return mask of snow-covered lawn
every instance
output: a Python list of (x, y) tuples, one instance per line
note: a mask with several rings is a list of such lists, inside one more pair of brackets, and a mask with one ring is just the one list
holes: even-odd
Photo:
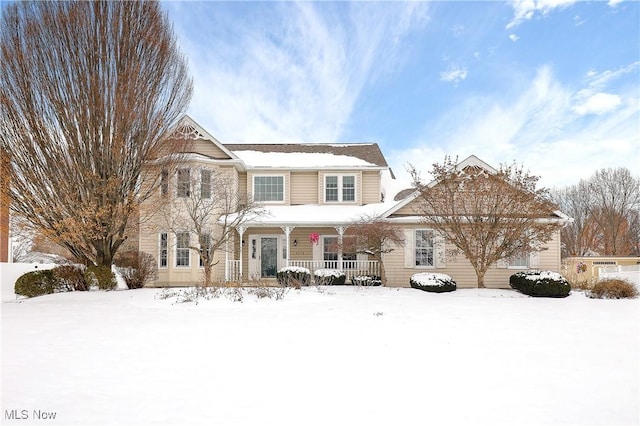
[[(2, 424), (269, 425), (355, 425), (530, 424), (619, 425), (640, 423), (640, 300), (592, 300), (577, 292), (564, 299), (531, 298), (506, 290), (462, 290), (438, 295), (413, 289), (332, 287), (292, 289), (282, 301), (246, 297), (241, 304), (222, 299), (182, 304), (157, 298), (160, 290), (148, 289), (124, 291), (56, 294), (2, 305)], [(55, 413), (55, 420), (33, 419), (39, 413)]]

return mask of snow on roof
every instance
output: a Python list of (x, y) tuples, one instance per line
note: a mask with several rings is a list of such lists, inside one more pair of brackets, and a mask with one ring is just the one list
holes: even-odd
[(342, 205), (307, 205), (285, 206), (263, 206), (265, 214), (251, 221), (250, 225), (272, 225), (276, 226), (283, 225), (301, 225), (330, 226), (353, 223), (365, 217), (373, 217), (378, 216), (387, 211), (392, 203), (375, 203), (362, 206), (356, 205), (352, 206)]
[(243, 151), (235, 151), (236, 156), (240, 158), (248, 167), (301, 168), (333, 168), (356, 167), (379, 167), (379, 166), (356, 157), (344, 155), (338, 155), (326, 153), (286, 152), (265, 152), (247, 150)]

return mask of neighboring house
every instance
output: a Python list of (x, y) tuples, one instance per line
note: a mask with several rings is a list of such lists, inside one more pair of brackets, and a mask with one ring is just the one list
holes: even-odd
[(600, 268), (628, 267), (640, 264), (640, 257), (634, 256), (603, 256), (595, 255), (593, 256), (573, 256), (563, 259), (561, 273), (568, 278), (578, 281), (583, 281), (590, 282), (599, 279)]
[[(387, 188), (393, 186), (394, 176), (377, 144), (222, 144), (190, 118), (186, 116), (178, 130), (180, 135), (191, 138), (193, 143), (182, 175), (197, 176), (216, 170), (226, 173), (241, 192), (259, 202), (267, 213), (237, 228), (236, 236), (228, 242), (228, 250), (215, 252), (218, 259), (214, 274), (216, 279), (231, 281), (265, 279), (273, 279), (279, 269), (285, 266), (300, 266), (314, 270), (324, 268), (341, 269), (349, 276), (366, 273), (377, 274), (379, 265), (365, 255), (341, 252), (337, 248), (348, 226), (364, 216), (380, 216), (403, 227), (406, 237), (405, 245), (386, 255), (384, 259), (389, 286), (408, 287), (410, 275), (419, 272), (431, 271), (449, 274), (458, 282), (459, 287), (476, 287), (476, 279), (471, 265), (461, 256), (455, 259), (446, 259), (437, 252), (446, 248), (427, 224), (422, 223), (415, 210), (416, 194), (407, 190), (398, 201), (393, 193), (387, 193)], [(193, 243), (197, 237), (178, 232), (171, 233), (158, 217), (140, 223), (140, 250), (154, 255), (158, 261), (159, 277), (154, 285), (189, 285), (199, 282), (202, 272), (197, 253), (186, 248), (188, 242)], [(497, 265), (486, 274), (486, 287), (508, 287), (508, 277), (517, 269), (538, 268), (560, 272), (560, 235), (559, 229), (545, 251)], [(165, 184), (157, 191), (179, 196), (181, 186), (177, 173), (173, 176), (165, 176)], [(558, 212), (549, 212), (549, 216), (560, 224), (568, 218)], [(485, 163), (472, 156), (465, 163), (490, 168)], [(155, 208), (151, 199), (141, 210), (146, 211)]]

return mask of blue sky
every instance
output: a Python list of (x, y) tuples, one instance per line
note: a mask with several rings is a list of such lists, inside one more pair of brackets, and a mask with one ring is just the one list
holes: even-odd
[(399, 178), (408, 180), (404, 166), (409, 162), (425, 172), (447, 155), (463, 159), (473, 153), (493, 166), (514, 162), (542, 177), (541, 184), (548, 187), (570, 185), (604, 167), (625, 167), (640, 175), (640, 3), (627, 1), (579, 2), (568, 0), (531, 0), (504, 2), (164, 2), (190, 66), (196, 87), (189, 114), (223, 143), (294, 142), (377, 142)]

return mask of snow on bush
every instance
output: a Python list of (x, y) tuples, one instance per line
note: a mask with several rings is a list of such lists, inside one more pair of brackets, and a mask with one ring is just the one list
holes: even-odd
[(344, 285), (346, 280), (346, 275), (343, 271), (334, 269), (319, 269), (314, 271), (314, 280), (317, 285)]
[(351, 279), (352, 284), (356, 286), (381, 286), (382, 282), (380, 276), (374, 275), (359, 275), (357, 276), (353, 276)]
[(455, 291), (457, 287), (456, 282), (448, 275), (440, 273), (430, 273), (425, 272), (412, 275), (410, 279), (410, 284), (412, 288), (414, 288), (429, 292), (435, 292), (437, 293)]
[(524, 294), (536, 297), (567, 297), (571, 291), (571, 287), (568, 281), (559, 274), (551, 271), (529, 270), (511, 275), (509, 282), (511, 287), (519, 291)]
[(311, 274), (309, 269), (302, 267), (289, 266), (280, 269), (277, 273), (276, 276), (278, 284), (285, 287), (292, 287), (299, 288), (302, 286), (308, 286), (311, 281)]

